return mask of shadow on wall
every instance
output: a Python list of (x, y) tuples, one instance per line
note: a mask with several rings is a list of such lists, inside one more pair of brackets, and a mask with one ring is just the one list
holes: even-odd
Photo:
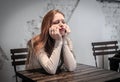
[(7, 56), (1, 46), (0, 47), (0, 71), (3, 67), (4, 63), (4, 61), (8, 60), (7, 61), (9, 60)]

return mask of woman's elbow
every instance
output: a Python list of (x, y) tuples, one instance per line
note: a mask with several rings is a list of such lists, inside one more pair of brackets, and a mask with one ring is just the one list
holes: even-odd
[(53, 75), (57, 73), (56, 72), (55, 70), (53, 71), (49, 71), (48, 73)]
[(74, 71), (76, 68), (76, 64), (75, 64), (67, 69), (69, 70), (67, 71)]
[(52, 75), (56, 74), (56, 70), (53, 68), (48, 68), (50, 69), (46, 69), (47, 73), (52, 74)]

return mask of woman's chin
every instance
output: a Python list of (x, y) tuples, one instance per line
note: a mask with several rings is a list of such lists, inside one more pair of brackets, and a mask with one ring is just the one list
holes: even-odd
[(63, 37), (65, 34), (66, 33), (63, 34), (62, 32), (61, 36)]
[(65, 31), (60, 31), (61, 36), (64, 36), (65, 35)]

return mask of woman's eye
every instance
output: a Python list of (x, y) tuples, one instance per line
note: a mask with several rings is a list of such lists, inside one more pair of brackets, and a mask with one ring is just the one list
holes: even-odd
[(54, 20), (53, 24), (58, 24), (59, 22), (59, 20), (55, 21)]
[(53, 24), (59, 24), (60, 22), (64, 24), (65, 24), (65, 21), (63, 20), (57, 20), (52, 23)]
[(62, 23), (65, 24), (65, 21), (63, 19)]

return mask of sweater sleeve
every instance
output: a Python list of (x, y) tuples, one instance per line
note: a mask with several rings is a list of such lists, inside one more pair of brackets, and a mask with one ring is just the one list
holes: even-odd
[(56, 41), (53, 52), (52, 53), (50, 57), (48, 57), (48, 55), (43, 49), (43, 51), (38, 53), (37, 56), (38, 54), (38, 60), (42, 66), (46, 71), (47, 72), (50, 74), (55, 74), (57, 69), (60, 57), (61, 50), (62, 46), (62, 41)]
[(63, 54), (65, 67), (70, 71), (71, 71), (75, 70), (76, 66), (76, 61), (75, 57), (73, 53), (72, 44), (71, 40), (68, 38), (64, 41), (63, 48)]
[(37, 58), (34, 52), (33, 48), (33, 44), (32, 40), (29, 40), (28, 45), (27, 43), (28, 52), (26, 64), (25, 68), (27, 69), (25, 70), (35, 69), (40, 67), (39, 63), (37, 62)]

